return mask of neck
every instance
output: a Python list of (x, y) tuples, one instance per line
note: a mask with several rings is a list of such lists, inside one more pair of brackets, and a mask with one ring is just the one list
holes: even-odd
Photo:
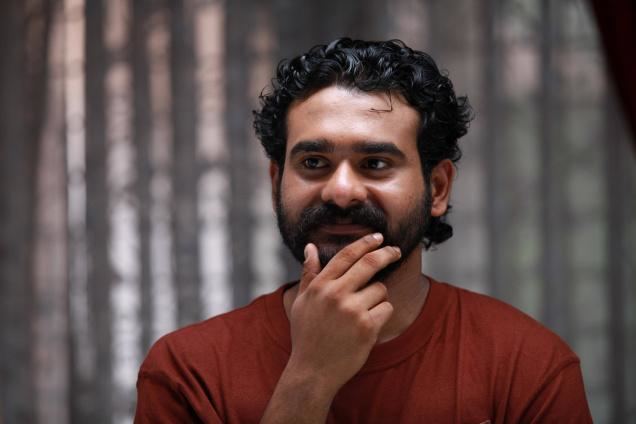
[[(421, 310), (428, 294), (430, 284), (428, 280), (421, 272), (421, 255), (422, 251), (419, 246), (406, 258), (400, 266), (383, 282), (387, 288), (388, 300), (392, 305), (394, 310), (390, 319), (381, 330), (378, 339), (378, 343), (386, 342), (400, 335), (415, 321)], [(290, 315), (290, 311), (297, 294), (298, 283), (284, 293), (284, 305), (288, 318)]]

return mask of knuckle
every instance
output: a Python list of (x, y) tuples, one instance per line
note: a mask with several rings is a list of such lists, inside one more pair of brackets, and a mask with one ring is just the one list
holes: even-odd
[(365, 264), (369, 266), (374, 268), (382, 266), (384, 261), (381, 258), (377, 253), (378, 252), (373, 252), (365, 255), (362, 260), (363, 260)]
[(341, 301), (338, 305), (339, 312), (345, 316), (351, 318), (356, 317), (357, 313), (356, 309), (351, 305), (347, 303)]
[(315, 276), (315, 274), (311, 271), (307, 269), (303, 269), (301, 279), (304, 280), (309, 280), (311, 281)]
[(330, 305), (334, 305), (338, 307), (341, 301), (340, 297), (337, 291), (333, 290), (326, 290), (322, 293), (322, 297), (325, 302)]
[(359, 256), (354, 247), (350, 245), (341, 250), (339, 254), (340, 258), (345, 261), (348, 262), (354, 262), (358, 257)]
[(315, 297), (321, 294), (321, 289), (318, 285), (312, 284), (311, 284), (306, 288), (305, 293), (306, 295), (310, 297)]
[(357, 327), (360, 332), (362, 336), (367, 336), (375, 332), (375, 324), (372, 318), (368, 313), (363, 315), (359, 315), (357, 321)]

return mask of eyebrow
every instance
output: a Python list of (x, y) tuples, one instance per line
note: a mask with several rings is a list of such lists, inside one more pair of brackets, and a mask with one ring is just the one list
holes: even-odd
[(353, 151), (357, 153), (372, 154), (386, 154), (391, 155), (397, 157), (401, 159), (405, 159), (406, 155), (393, 143), (389, 142), (372, 142), (364, 141), (353, 145)]
[[(388, 142), (378, 142), (362, 141), (354, 144), (353, 143), (352, 150), (357, 153), (370, 154), (387, 154), (405, 160), (406, 156), (394, 143)], [(318, 140), (304, 140), (297, 143), (290, 151), (290, 158), (301, 153), (333, 153), (335, 150), (335, 144), (325, 139), (320, 139)]]
[(301, 153), (313, 152), (314, 153), (331, 153), (335, 151), (335, 145), (331, 142), (324, 139), (317, 140), (304, 140), (299, 142), (294, 146), (290, 152), (290, 158)]

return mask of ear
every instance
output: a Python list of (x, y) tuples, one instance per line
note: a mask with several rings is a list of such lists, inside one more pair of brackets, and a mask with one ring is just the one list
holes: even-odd
[(276, 201), (278, 188), (279, 184), (278, 185), (281, 170), (276, 162), (270, 159), (269, 172), (271, 184), (272, 196), (272, 205), (274, 210), (276, 210)]
[(430, 183), (432, 202), (431, 215), (435, 217), (441, 216), (447, 211), (453, 182), (456, 174), (456, 168), (450, 160), (445, 159), (435, 166), (431, 172)]

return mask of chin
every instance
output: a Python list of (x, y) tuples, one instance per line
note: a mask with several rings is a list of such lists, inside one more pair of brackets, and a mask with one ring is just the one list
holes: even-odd
[(319, 259), (320, 259), (321, 267), (324, 268), (327, 264), (336, 254), (350, 243), (315, 243), (318, 249)]

